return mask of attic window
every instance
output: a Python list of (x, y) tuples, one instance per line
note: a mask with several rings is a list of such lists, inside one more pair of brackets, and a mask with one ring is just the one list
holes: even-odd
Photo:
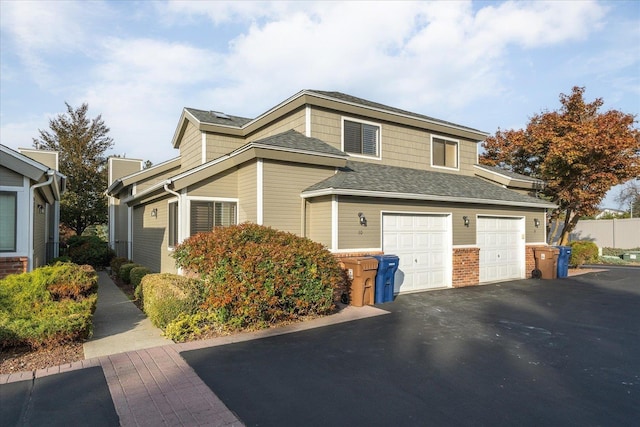
[(220, 112), (211, 111), (211, 112), (216, 118), (227, 119), (231, 119), (227, 114)]

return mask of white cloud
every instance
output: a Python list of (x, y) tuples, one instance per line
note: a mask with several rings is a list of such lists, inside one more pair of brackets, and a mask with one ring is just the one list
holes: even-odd
[[(87, 47), (92, 45), (92, 29), (97, 19), (104, 19), (107, 10), (101, 2), (81, 2), (53, 1), (49, 2), (35, 1), (3, 1), (1, 23), (3, 38), (8, 37), (14, 45), (13, 51), (20, 57), (28, 73), (32, 75), (35, 81), (42, 86), (50, 85), (54, 79), (52, 75), (51, 63), (52, 59), (59, 55), (67, 55), (82, 51), (86, 53)], [(4, 39), (3, 44), (9, 44)]]

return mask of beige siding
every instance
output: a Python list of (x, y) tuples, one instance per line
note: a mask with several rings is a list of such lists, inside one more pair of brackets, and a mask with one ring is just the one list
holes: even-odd
[(331, 168), (264, 160), (263, 165), (263, 204), (264, 212), (263, 217), (265, 225), (297, 234), (301, 233), (302, 200), (299, 194), (307, 187), (331, 176), (335, 171)]
[(233, 168), (202, 181), (197, 184), (188, 187), (188, 196), (193, 197), (209, 197), (232, 198), (238, 198), (238, 177), (237, 170)]
[[(378, 200), (356, 197), (340, 196), (338, 208), (338, 249), (381, 248), (381, 222), (382, 212), (411, 213), (447, 213), (452, 214), (453, 231), (453, 245), (476, 245), (476, 215), (525, 217), (526, 234), (525, 238), (527, 243), (544, 241), (544, 209), (507, 208), (462, 204), (406, 201), (400, 200)], [(367, 219), (367, 227), (360, 226), (358, 215), (359, 211), (363, 213)], [(464, 227), (463, 216), (468, 216), (470, 223), (470, 227)], [(534, 226), (534, 218), (540, 219), (541, 225), (537, 230)]]
[(257, 167), (257, 162), (255, 161), (248, 162), (241, 166), (238, 171), (238, 196), (239, 200), (238, 207), (238, 223), (249, 222), (257, 223), (257, 206), (256, 202), (257, 188), (257, 177), (256, 173)]
[(18, 186), (23, 187), (23, 176), (5, 167), (0, 166), (0, 185), (5, 186)]
[(307, 237), (326, 246), (327, 248), (331, 247), (332, 204), (332, 197), (328, 196), (311, 199), (306, 202), (306, 237)]
[(113, 183), (117, 179), (138, 172), (142, 169), (142, 160), (137, 160), (113, 157), (109, 159), (110, 172), (109, 175), (109, 185)]
[[(133, 210), (133, 233), (134, 239), (132, 260), (135, 262), (145, 266), (154, 272), (176, 272), (175, 261), (170, 255), (168, 248), (168, 234), (167, 230), (168, 222), (168, 203), (166, 198), (146, 205), (136, 206)], [(152, 217), (151, 212), (155, 207), (157, 210), (157, 217)]]
[(193, 123), (189, 122), (180, 143), (180, 154), (182, 163), (181, 170), (186, 170), (202, 164), (202, 133)]
[(136, 193), (140, 193), (148, 188), (153, 186), (179, 173), (179, 168), (174, 168), (164, 172), (141, 180), (136, 182)]
[(43, 150), (31, 149), (19, 149), (18, 151), (22, 154), (42, 164), (51, 169), (56, 170), (58, 169), (58, 152), (56, 151)]
[(247, 142), (252, 142), (293, 129), (305, 135), (305, 108), (300, 108), (281, 118), (276, 122), (269, 125), (252, 134), (247, 137)]
[(118, 203), (114, 205), (115, 213), (115, 231), (114, 236), (117, 243), (124, 242), (128, 242), (128, 207), (124, 204), (120, 204), (118, 200), (116, 199)]
[(230, 153), (240, 147), (246, 144), (246, 140), (240, 137), (232, 136), (210, 133), (206, 133), (206, 157), (207, 161), (213, 160)]
[[(427, 130), (385, 122), (373, 120), (363, 116), (356, 116), (344, 115), (340, 113), (313, 107), (311, 117), (311, 135), (324, 141), (336, 148), (341, 149), (342, 117), (368, 121), (379, 124), (381, 128), (381, 160), (362, 157), (353, 157), (359, 161), (368, 161), (380, 164), (426, 170), (431, 170), (431, 133)], [(476, 162), (477, 143), (450, 135), (445, 135), (434, 133), (434, 135), (443, 136), (459, 140), (459, 154), (460, 170), (450, 172), (468, 175), (474, 175), (473, 166)], [(439, 168), (434, 168), (432, 170), (447, 171)]]
[(46, 204), (43, 198), (36, 194), (34, 198), (35, 200), (32, 207), (34, 211), (33, 216), (33, 260), (32, 267), (35, 268), (42, 266), (46, 263), (46, 210), (44, 214), (39, 213), (37, 206), (42, 204), (43, 208)]

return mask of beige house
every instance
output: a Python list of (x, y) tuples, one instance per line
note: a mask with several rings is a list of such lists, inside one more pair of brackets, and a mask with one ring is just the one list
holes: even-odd
[(184, 108), (171, 143), (179, 156), (143, 171), (139, 160), (111, 158), (108, 194), (110, 202), (110, 240), (119, 253), (158, 272), (177, 271), (171, 254), (175, 246), (191, 235), (217, 227), (250, 221), (301, 235), (321, 243), (338, 256), (387, 253), (400, 256), (400, 267), (395, 281), (397, 293), (525, 278), (533, 268), (532, 246), (545, 245), (546, 210), (556, 206), (532, 196), (541, 182), (478, 165), (478, 143), (488, 135), (484, 132), (336, 92), (303, 90), (256, 118), (243, 118), (218, 112)]
[(16, 151), (0, 144), (0, 279), (9, 274), (26, 272), (43, 265), (59, 255), (59, 202), (66, 185), (66, 177), (58, 172), (58, 153), (53, 151), (22, 149)]

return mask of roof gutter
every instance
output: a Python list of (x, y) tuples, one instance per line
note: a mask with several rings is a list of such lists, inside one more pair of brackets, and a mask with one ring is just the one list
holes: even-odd
[(478, 204), (484, 204), (504, 206), (512, 206), (556, 209), (558, 206), (550, 203), (538, 203), (496, 200), (492, 199), (484, 199), (446, 196), (430, 195), (410, 193), (397, 193), (361, 190), (328, 188), (326, 189), (304, 192), (300, 195), (303, 199), (331, 195), (341, 195), (380, 198), (403, 199), (429, 201), (448, 202)]

